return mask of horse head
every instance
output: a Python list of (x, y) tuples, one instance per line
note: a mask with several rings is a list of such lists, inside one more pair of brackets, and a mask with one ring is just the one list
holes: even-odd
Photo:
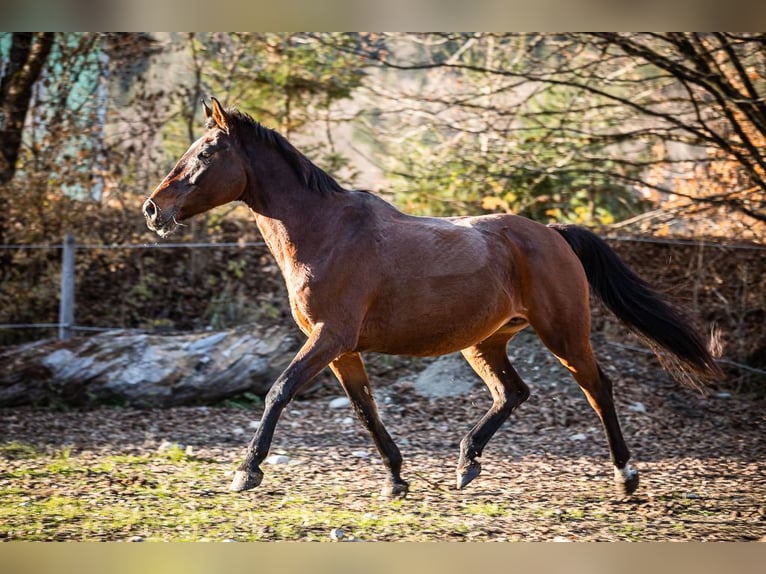
[(176, 228), (179, 222), (218, 206), (237, 200), (245, 191), (248, 179), (246, 166), (236, 134), (228, 112), (223, 109), (218, 100), (212, 97), (212, 109), (203, 101), (203, 108), (206, 129), (204, 134), (192, 144), (143, 205), (143, 211), (148, 227), (162, 237), (170, 235)]

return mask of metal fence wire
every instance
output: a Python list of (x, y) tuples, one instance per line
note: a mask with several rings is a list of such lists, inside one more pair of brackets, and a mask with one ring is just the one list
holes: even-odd
[(61, 261), (62, 269), (60, 285), (59, 320), (55, 323), (10, 323), (0, 324), (0, 329), (58, 329), (58, 339), (65, 340), (71, 338), (73, 331), (92, 332), (104, 332), (116, 329), (122, 329), (122, 327), (97, 327), (77, 325), (75, 318), (75, 256), (76, 250), (96, 249), (102, 250), (165, 249), (215, 248), (236, 247), (265, 247), (265, 242), (228, 242), (214, 243), (202, 242), (135, 244), (77, 244), (73, 235), (67, 233), (61, 244), (16, 244), (0, 245), (0, 249), (13, 250), (61, 250)]
[[(222, 242), (218, 243), (198, 242), (123, 244), (77, 244), (74, 237), (68, 233), (60, 244), (16, 244), (0, 245), (0, 249), (9, 250), (61, 250), (62, 269), (60, 286), (59, 321), (54, 323), (12, 323), (0, 324), (0, 329), (58, 329), (58, 338), (64, 340), (69, 339), (74, 331), (91, 332), (99, 332), (121, 329), (123, 327), (98, 327), (77, 325), (75, 315), (75, 263), (76, 251), (93, 249), (104, 250), (161, 249), (195, 249), (241, 247), (265, 247), (265, 242)], [(609, 242), (629, 242), (695, 246), (703, 248), (712, 248), (766, 251), (766, 245), (721, 243), (706, 241), (641, 237), (637, 238), (627, 237), (606, 237)]]

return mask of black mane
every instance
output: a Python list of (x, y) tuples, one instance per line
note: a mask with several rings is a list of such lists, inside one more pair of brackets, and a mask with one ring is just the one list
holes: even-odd
[(287, 139), (276, 131), (265, 127), (245, 113), (234, 108), (227, 111), (228, 118), (233, 121), (237, 129), (244, 128), (241, 132), (248, 133), (258, 141), (266, 143), (278, 150), (306, 186), (311, 189), (323, 194), (346, 191), (336, 180), (312, 162), (292, 145)]

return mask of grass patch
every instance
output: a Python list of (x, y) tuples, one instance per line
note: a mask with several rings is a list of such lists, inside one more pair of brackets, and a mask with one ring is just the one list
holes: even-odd
[[(343, 486), (327, 489), (323, 497), (306, 498), (300, 491), (300, 486), (290, 482), (287, 470), (274, 468), (272, 472), (286, 475), (275, 482), (279, 491), (258, 490), (252, 493), (232, 494), (226, 488), (228, 466), (209, 459), (195, 458), (179, 447), (142, 455), (114, 455), (74, 454), (68, 448), (48, 457), (14, 445), (9, 451), (29, 457), (0, 474), (0, 491), (5, 499), (0, 511), (0, 539), (37, 541), (56, 540), (124, 540), (128, 539), (177, 541), (214, 540), (264, 541), (285, 540), (329, 540), (332, 529), (341, 528), (347, 539), (368, 540), (427, 539), (421, 532), (426, 515), (430, 527), (461, 534), (468, 529), (459, 520), (430, 513), (421, 506), (406, 500), (393, 502), (374, 496), (350, 506), (348, 489)], [(487, 515), (501, 512), (495, 504), (472, 508), (471, 512)]]
[(465, 512), (470, 515), (490, 517), (497, 517), (506, 515), (507, 511), (499, 504), (486, 502), (484, 503), (473, 503), (466, 505)]
[(15, 441), (11, 441), (11, 442), (0, 444), (0, 456), (9, 460), (14, 460), (33, 459), (42, 456), (42, 453), (32, 445), (25, 444)]
[[(236, 460), (221, 459), (220, 451), (203, 449), (199, 452), (171, 444), (139, 454), (79, 452), (65, 447), (49, 454), (20, 443), (5, 443), (0, 452), (0, 540), (45, 541), (57, 540), (236, 541), (330, 541), (333, 530), (339, 529), (346, 540), (389, 541), (470, 540), (549, 540), (557, 537), (606, 540), (688, 539), (690, 528), (708, 527), (715, 521), (720, 499), (689, 497), (686, 491), (665, 491), (654, 497), (627, 502), (610, 502), (609, 491), (579, 494), (531, 489), (503, 497), (495, 491), (457, 491), (414, 480), (409, 498), (393, 501), (380, 497), (367, 479), (355, 480), (353, 471), (335, 471), (335, 476), (324, 476), (323, 454), (302, 465), (266, 465), (267, 479), (256, 491), (232, 494), (227, 488)], [(747, 518), (736, 524), (727, 513), (719, 538), (737, 539), (744, 531), (760, 537), (758, 524)]]

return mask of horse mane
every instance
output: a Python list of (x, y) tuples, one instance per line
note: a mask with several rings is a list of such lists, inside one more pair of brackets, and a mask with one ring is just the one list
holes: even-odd
[(288, 163), (301, 180), (308, 188), (323, 194), (346, 191), (335, 179), (313, 163), (303, 154), (299, 151), (283, 136), (273, 129), (268, 128), (259, 123), (248, 114), (235, 108), (230, 108), (227, 112), (228, 117), (236, 125), (235, 129), (241, 134), (247, 134), (259, 142), (265, 143), (276, 149)]

